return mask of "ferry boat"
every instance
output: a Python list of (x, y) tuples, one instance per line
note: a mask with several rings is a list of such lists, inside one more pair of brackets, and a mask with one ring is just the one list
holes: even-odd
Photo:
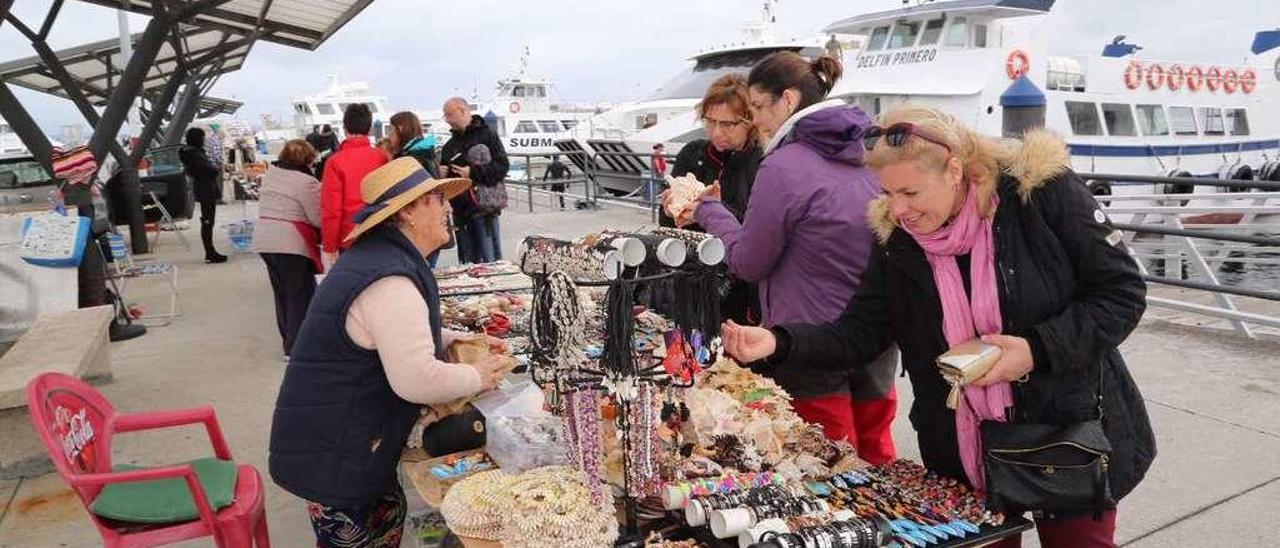
[[(1118, 35), (1099, 55), (1077, 56), (1059, 55), (1051, 33), (1039, 31), (1054, 15), (1054, 0), (958, 0), (918, 4), (888, 11), (855, 16), (830, 24), (824, 31), (864, 36), (863, 46), (844, 57), (845, 74), (831, 94), (857, 104), (874, 116), (902, 103), (942, 108), (988, 135), (1016, 137), (1030, 127), (1044, 126), (1065, 137), (1069, 144), (1073, 168), (1080, 172), (1280, 180), (1280, 30), (1259, 31), (1244, 62), (1200, 63), (1146, 56)], [(1223, 192), (1216, 188), (1089, 181), (1094, 194), (1208, 193)]]
[(341, 141), (345, 136), (342, 121), (344, 112), (348, 105), (356, 103), (364, 103), (369, 107), (373, 117), (373, 125), (370, 137), (374, 142), (385, 137), (390, 116), (395, 113), (387, 109), (385, 96), (375, 95), (368, 84), (361, 81), (339, 82), (337, 75), (328, 75), (329, 85), (326, 91), (317, 94), (293, 98), (292, 102), (294, 125), (300, 135), (309, 134), (315, 126), (330, 125)]
[[(655, 143), (668, 143), (667, 154), (675, 154), (683, 143), (706, 136), (694, 110), (711, 83), (724, 75), (737, 72), (746, 75), (756, 63), (774, 52), (791, 51), (812, 57), (833, 46), (828, 35), (814, 35), (802, 38), (778, 39), (775, 30), (774, 0), (765, 0), (759, 18), (742, 24), (740, 41), (709, 48), (692, 56), (692, 64), (670, 78), (645, 99), (620, 105), (581, 124), (571, 139), (558, 142), (557, 147), (566, 152), (591, 154), (604, 153), (611, 156), (597, 163), (597, 182), (609, 190), (619, 193), (629, 193), (640, 187), (648, 169), (646, 160), (628, 154), (649, 152)], [(584, 161), (579, 154), (569, 156), (582, 168)], [(840, 47), (851, 47), (845, 36), (846, 41), (838, 41)]]
[[(530, 52), (527, 46), (521, 56), (518, 72), (511, 77), (499, 80), (496, 95), (487, 101), (472, 103), (472, 111), (484, 117), (501, 139), (508, 155), (543, 155), (557, 152), (555, 142), (572, 136), (579, 125), (613, 105), (606, 104), (579, 104), (557, 101), (554, 96), (554, 83), (549, 79), (531, 75), (529, 68)], [(442, 119), (430, 119), (433, 130), (447, 134), (449, 129)], [(436, 118), (442, 118), (442, 114), (436, 111)]]

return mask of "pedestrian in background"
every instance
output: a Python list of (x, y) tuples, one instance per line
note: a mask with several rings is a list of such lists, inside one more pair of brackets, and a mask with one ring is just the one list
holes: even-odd
[(318, 154), (307, 141), (296, 139), (286, 143), (278, 158), (264, 174), (260, 191), (259, 216), (255, 229), (253, 248), (265, 262), (275, 298), (276, 317), (286, 359), (291, 353), (294, 342), (316, 288), (315, 275), (323, 271), (320, 255), (320, 236), (321, 214), (320, 183), (310, 170)]
[(344, 240), (354, 226), (353, 217), (364, 205), (361, 193), (361, 182), (366, 175), (389, 161), (387, 154), (372, 146), (368, 134), (372, 125), (372, 114), (368, 106), (362, 103), (352, 103), (344, 113), (343, 124), (347, 137), (333, 156), (326, 162), (321, 182), (322, 226), (322, 260), (326, 268), (336, 261), (337, 253), (351, 245)]
[(467, 102), (458, 96), (447, 100), (443, 108), (445, 119), (451, 129), (451, 139), (443, 146), (440, 158), (440, 176), (468, 178), (474, 183), (471, 191), (455, 197), (452, 202), (460, 263), (491, 262), (502, 259), (499, 217), (507, 201), (505, 181), (509, 168), (509, 160), (500, 139), (482, 117), (473, 114)]
[(222, 197), (222, 189), (218, 182), (222, 167), (208, 156), (205, 130), (197, 127), (187, 129), (185, 137), (185, 146), (180, 149), (179, 154), (185, 173), (192, 183), (194, 197), (200, 205), (200, 227), (201, 239), (205, 254), (205, 263), (222, 263), (228, 260), (227, 256), (218, 253), (213, 244), (213, 230), (216, 217), (216, 207)]

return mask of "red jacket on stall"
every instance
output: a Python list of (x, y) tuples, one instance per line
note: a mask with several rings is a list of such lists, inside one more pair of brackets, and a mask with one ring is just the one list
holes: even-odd
[(322, 250), (332, 253), (350, 246), (342, 241), (354, 226), (353, 217), (364, 205), (361, 193), (361, 182), (366, 175), (389, 161), (387, 155), (379, 149), (372, 147), (367, 135), (354, 135), (344, 140), (335, 154), (325, 162), (321, 188), (321, 210), (322, 224), (321, 228)]

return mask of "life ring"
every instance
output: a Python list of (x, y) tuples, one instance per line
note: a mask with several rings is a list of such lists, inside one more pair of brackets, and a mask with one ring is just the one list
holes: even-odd
[(1222, 88), (1225, 93), (1230, 94), (1235, 92), (1239, 84), (1239, 75), (1235, 69), (1227, 69), (1222, 76)]
[(1009, 55), (1006, 61), (1006, 74), (1012, 80), (1016, 80), (1029, 72), (1030, 66), (1029, 56), (1022, 50), (1014, 50)]
[(1124, 75), (1124, 85), (1131, 90), (1136, 90), (1141, 84), (1143, 69), (1142, 65), (1137, 61), (1130, 61), (1125, 70)]
[(1255, 90), (1257, 85), (1257, 76), (1254, 69), (1246, 69), (1240, 74), (1239, 81), (1240, 89), (1242, 93), (1249, 94)]
[(1174, 64), (1168, 69), (1166, 82), (1167, 86), (1170, 91), (1178, 91), (1186, 80), (1186, 74), (1184, 68), (1179, 64)]
[(1194, 92), (1198, 91), (1204, 86), (1204, 73), (1202, 68), (1198, 66), (1194, 66), (1187, 70), (1186, 82), (1188, 90)]
[(1145, 79), (1149, 89), (1156, 90), (1164, 86), (1165, 82), (1165, 69), (1159, 64), (1152, 64), (1147, 70)]
[(509, 104), (509, 112), (513, 114), (519, 113), (521, 108), (519, 103), (514, 101)]
[(1212, 92), (1216, 92), (1222, 84), (1222, 70), (1218, 67), (1214, 66), (1209, 68), (1205, 73), (1205, 86), (1208, 91)]

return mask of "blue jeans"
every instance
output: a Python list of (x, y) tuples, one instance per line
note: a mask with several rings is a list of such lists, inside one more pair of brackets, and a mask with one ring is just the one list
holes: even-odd
[(479, 215), (457, 229), (457, 244), (460, 264), (490, 262), (502, 259), (500, 239), (499, 217), (495, 216)]

